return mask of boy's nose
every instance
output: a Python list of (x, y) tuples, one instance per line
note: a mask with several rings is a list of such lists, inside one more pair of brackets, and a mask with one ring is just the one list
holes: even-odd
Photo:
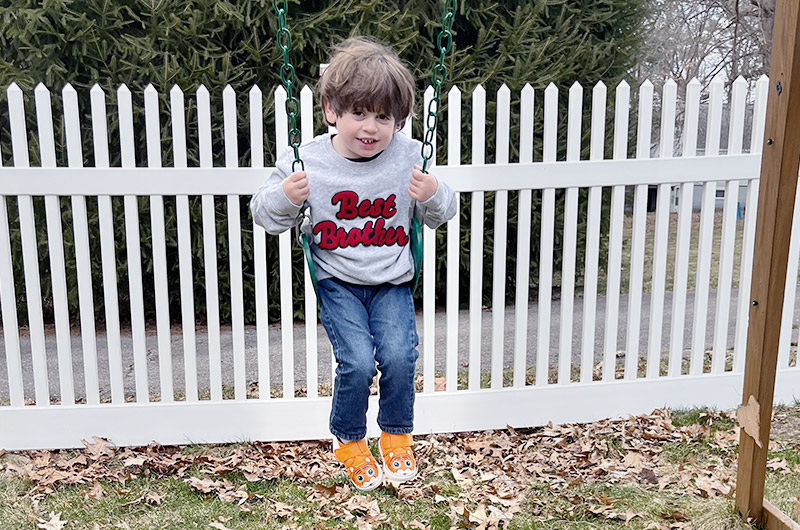
[(373, 132), (377, 130), (377, 127), (376, 122), (374, 118), (368, 118), (364, 121), (363, 126), (363, 130)]

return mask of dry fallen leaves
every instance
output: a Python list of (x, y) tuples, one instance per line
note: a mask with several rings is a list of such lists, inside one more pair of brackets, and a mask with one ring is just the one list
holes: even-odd
[[(656, 409), (652, 414), (584, 424), (550, 425), (540, 428), (434, 435), (416, 438), (415, 447), (418, 461), (423, 464), (421, 479), (409, 484), (392, 484), (390, 490), (398, 502), (410, 504), (423, 497), (448, 509), (452, 525), (489, 529), (503, 527), (522, 509), (533, 516), (551, 517), (547, 504), (530, 497), (529, 488), (533, 482), (546, 483), (551, 494), (569, 497), (572, 486), (600, 482), (607, 484), (630, 482), (646, 489), (689, 492), (700, 497), (732, 496), (735, 479), (735, 450), (740, 428), (711, 432), (710, 425), (733, 414), (707, 411), (704, 425), (674, 426), (669, 411)], [(373, 497), (356, 493), (347, 486), (325, 486), (322, 481), (342, 473), (327, 441), (280, 443), (255, 443), (232, 446), (210, 446), (201, 455), (184, 447), (153, 445), (135, 448), (118, 448), (96, 436), (82, 451), (29, 451), (0, 460), (0, 473), (20, 476), (33, 482), (30, 496), (46, 495), (61, 485), (86, 485), (85, 499), (98, 499), (110, 493), (127, 494), (126, 482), (140, 476), (176, 477), (183, 480), (200, 495), (216, 496), (223, 502), (238, 504), (242, 511), (250, 511), (263, 502), (273, 516), (290, 519), (304, 508), (250, 493), (246, 484), (237, 486), (226, 476), (239, 472), (251, 483), (285, 477), (306, 486), (306, 501), (314, 504), (315, 517), (321, 521), (337, 519), (365, 527), (386, 527), (394, 524)], [(636, 513), (617, 500), (602, 496), (592, 499), (574, 499), (572, 512), (627, 523), (643, 514)], [(697, 460), (690, 457), (675, 465), (661, 456), (664, 443), (696, 444), (702, 441), (718, 450)], [(672, 512), (652, 528), (679, 528), (690, 523), (682, 512)], [(158, 492), (150, 492), (128, 504), (160, 505), (164, 497)], [(445, 495), (431, 477), (456, 481), (457, 493)], [(64, 527), (57, 514), (49, 521), (39, 520), (40, 527), (49, 530)], [(780, 473), (790, 468), (782, 459), (770, 461), (770, 468)], [(424, 528), (425, 521), (404, 522), (406, 528)], [(225, 521), (214, 521), (208, 527), (225, 528)]]

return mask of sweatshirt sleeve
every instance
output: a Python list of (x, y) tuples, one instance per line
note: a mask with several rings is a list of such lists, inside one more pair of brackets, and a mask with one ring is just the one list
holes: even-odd
[(284, 179), (288, 177), (290, 169), (288, 156), (284, 153), (276, 162), (276, 167), (252, 197), (250, 203), (250, 207), (255, 223), (263, 227), (269, 234), (278, 234), (294, 226), (299, 211), (302, 205), (294, 205), (285, 194), (282, 184)]
[(416, 204), (420, 213), (424, 224), (433, 229), (437, 228), (445, 222), (451, 219), (456, 214), (456, 197), (454, 191), (445, 183), (437, 179), (438, 184), (437, 189), (433, 196), (424, 202)]

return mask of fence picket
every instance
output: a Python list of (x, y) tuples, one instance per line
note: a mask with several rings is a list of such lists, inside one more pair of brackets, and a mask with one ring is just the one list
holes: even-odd
[[(285, 231), (279, 235), (279, 274), (280, 290), (282, 354), (281, 366), (282, 372), (282, 387), (283, 397), (289, 399), (294, 398), (294, 372), (293, 309), (291, 263), (291, 240), (290, 231)], [(276, 150), (276, 158), (289, 145), (288, 132), (288, 118), (285, 108), (287, 94), (283, 87), (279, 87), (275, 90), (274, 97), (276, 113), (275, 118)]]
[[(528, 318), (531, 240), (532, 202), (532, 190), (521, 190), (519, 194), (518, 208), (517, 271), (516, 275), (515, 316), (515, 331), (513, 387), (522, 387), (526, 386)], [(531, 163), (533, 159), (534, 99), (534, 88), (527, 83), (521, 91), (520, 106), (520, 163)]]
[[(594, 186), (589, 189), (588, 204), (583, 296), (584, 300), (583, 331), (583, 342), (581, 354), (581, 361), (580, 382), (587, 382), (592, 381), (595, 351), (595, 324), (597, 301), (597, 290), (599, 259), (600, 232), (602, 201), (602, 187)], [(600, 160), (604, 159), (605, 126), (607, 91), (605, 84), (598, 82), (593, 90), (591, 128), (590, 160)]]
[[(267, 281), (266, 241), (266, 231), (253, 221), (255, 284), (256, 328), (258, 375), (258, 387), (259, 399), (265, 400), (270, 398), (269, 336)], [(249, 92), (249, 105), (251, 156), (251, 167), (256, 168), (264, 168), (263, 95), (259, 87), (254, 85)]]
[[(247, 397), (245, 354), (244, 319), (241, 235), (241, 221), (239, 196), (231, 194), (227, 196), (227, 206), (229, 262), (233, 351), (234, 399), (244, 401)], [(225, 156), (225, 166), (231, 168), (238, 167), (238, 145), (236, 95), (232, 87), (228, 84), (223, 91), (223, 112)]]
[[(160, 384), (160, 400), (168, 403), (174, 401), (169, 303), (167, 276), (166, 247), (166, 237), (163, 195), (150, 195), (150, 206), (154, 283)], [(148, 167), (162, 168), (162, 161), (158, 94), (151, 83), (144, 90), (145, 119), (147, 143), (147, 155)]]
[[(212, 402), (219, 402), (223, 401), (222, 388), (221, 349), (219, 307), (217, 245), (215, 200), (213, 195), (203, 195), (201, 199), (202, 207), (204, 274), (206, 289), (206, 323), (208, 338), (208, 351), (210, 398)], [(211, 168), (213, 165), (212, 154), (210, 95), (206, 87), (202, 85), (196, 91), (198, 114), (198, 135), (200, 162), (200, 168)]]
[[(24, 406), (23, 379), (16, 297), (13, 273), (7, 203), (6, 195), (0, 195), (0, 314), (2, 318), (2, 325), (5, 350), (10, 406), (15, 408)], [(4, 166), (0, 156), (0, 169)]]
[[(680, 188), (679, 205), (676, 233), (676, 248), (674, 272), (670, 346), (668, 373), (669, 377), (676, 377), (682, 374), (683, 350), (688, 277), (688, 273), (694, 188), (694, 183), (683, 183)], [(696, 156), (701, 84), (695, 77), (687, 86), (685, 98), (685, 110), (682, 157)]]
[[(730, 180), (725, 184), (722, 229), (722, 237), (720, 245), (714, 336), (712, 355), (712, 373), (721, 373), (726, 371), (727, 344), (731, 297), (733, 266), (734, 260), (739, 188), (739, 180)], [(733, 84), (731, 98), (730, 123), (728, 141), (728, 154), (742, 154), (745, 102), (747, 83), (740, 75)], [(792, 294), (796, 283), (792, 282)], [(793, 307), (793, 295), (792, 304), (787, 307)]]
[[(648, 336), (647, 378), (657, 378), (660, 374), (665, 292), (667, 257), (669, 242), (669, 223), (670, 209), (669, 200), (672, 186), (668, 184), (660, 184), (657, 191), (656, 216), (653, 255), (653, 270), (651, 288), (650, 318)], [(661, 147), (660, 158), (671, 158), (673, 153), (677, 87), (676, 83), (671, 79), (664, 84), (662, 95), (660, 143)]]
[[(34, 215), (33, 201), (30, 195), (18, 197), (19, 224), (23, 258), (27, 308), (33, 369), (36, 406), (45, 407), (50, 406), (47, 359), (45, 349), (45, 343), (39, 265)], [(14, 167), (30, 167), (24, 105), (22, 90), (13, 82), (7, 90)]]
[[(98, 220), (100, 235), (100, 248), (102, 267), (103, 296), (105, 311), (107, 345), (109, 361), (111, 396), (112, 403), (117, 404), (125, 402), (125, 393), (121, 351), (121, 342), (118, 291), (117, 262), (115, 247), (114, 224), (112, 201), (110, 195), (101, 195), (97, 197), (98, 209)], [(92, 133), (94, 150), (95, 168), (109, 168), (108, 133), (105, 93), (96, 83), (90, 91)], [(80, 144), (80, 138), (72, 139)]]
[[(470, 316), (469, 377), (468, 386), (470, 390), (480, 389), (482, 313), (483, 271), (484, 207), (485, 194), (481, 190), (471, 193), (470, 263), (470, 293), (469, 310)], [(481, 165), (485, 163), (485, 130), (486, 98), (485, 89), (479, 84), (473, 91), (472, 98), (472, 165)]]
[[(74, 389), (71, 353), (70, 327), (68, 311), (66, 272), (60, 202), (59, 197), (47, 194), (44, 199), (51, 278), (51, 283), (58, 362), (58, 376), (60, 387), (60, 403), (65, 404), (74, 404)], [(41, 82), (34, 90), (41, 163), (42, 167), (56, 168), (55, 143), (50, 92)], [(98, 392), (96, 362), (95, 360), (95, 370), (87, 369), (87, 376), (92, 373), (93, 385), (87, 385), (87, 397), (91, 389), (93, 400), (97, 399)]]
[[(89, 242), (89, 232), (87, 216), (86, 200), (84, 196), (72, 195), (71, 200), (76, 270), (80, 315), (81, 336), (82, 350), (84, 354), (84, 366), (97, 365), (97, 350)], [(68, 83), (62, 90), (64, 125), (68, 167), (83, 167), (77, 91)], [(61, 404), (74, 404), (74, 384), (70, 350), (68, 371), (63, 371), (60, 367), (61, 389)]]
[[(455, 192), (457, 210), (454, 216), (447, 224), (447, 321), (446, 370), (446, 391), (457, 391), (458, 383), (458, 356), (459, 310), (458, 304), (459, 294), (460, 248), (461, 235), (460, 224), (460, 194)], [(448, 166), (460, 166), (461, 150), (461, 93), (455, 85), (448, 93)]]
[[(317, 332), (317, 300), (307, 263), (303, 259), (303, 265), (305, 273), (305, 317), (306, 355), (307, 397), (314, 398), (318, 397), (318, 355)], [(301, 91), (301, 120), (302, 142), (310, 141), (314, 137), (313, 116), (313, 95), (311, 89), (306, 85)]]
[[(736, 323), (734, 350), (734, 372), (741, 373), (744, 369), (745, 352), (749, 320), (750, 302), (750, 294), (754, 247), (755, 227), (759, 182), (756, 178), (748, 181), (748, 188), (745, 213), (740, 271), (739, 294)], [(756, 84), (750, 147), (750, 153), (760, 153), (763, 149), (763, 141), (765, 125), (767, 97), (769, 86), (769, 78), (763, 74)]]
[[(616, 359), (618, 331), (622, 254), (622, 243), (625, 200), (625, 186), (613, 186), (611, 195), (608, 269), (606, 293), (606, 324), (604, 336), (603, 381), (609, 381), (616, 378)], [(613, 158), (618, 160), (627, 158), (629, 116), (630, 102), (630, 88), (627, 82), (623, 81), (616, 88)]]
[[(572, 346), (574, 330), (575, 269), (576, 265), (578, 212), (579, 204), (579, 189), (575, 187), (566, 188), (564, 204), (563, 248), (561, 283), (561, 325), (559, 337), (559, 358), (558, 383), (563, 384), (571, 381), (572, 354)], [(583, 112), (583, 87), (576, 82), (570, 87), (568, 100), (567, 143), (566, 160), (571, 162), (580, 160)]]
[[(141, 258), (138, 201), (136, 196), (126, 195), (124, 199), (124, 207), (130, 301), (131, 331), (133, 340), (136, 399), (137, 403), (145, 403), (149, 401), (148, 365), (146, 356)], [(122, 168), (136, 167), (134, 147), (133, 112), (131, 92), (125, 85), (121, 85), (117, 93), (119, 117), (119, 127)]]
[[(703, 188), (699, 239), (698, 246), (694, 320), (692, 354), (690, 372), (695, 375), (703, 372), (706, 337), (706, 323), (709, 301), (709, 289), (710, 271), (713, 247), (713, 227), (715, 215), (716, 183), (706, 182)], [(721, 129), (723, 82), (719, 79), (715, 79), (710, 85), (710, 99), (706, 143), (706, 156), (717, 156), (719, 152)]]
[[(176, 214), (181, 304), (181, 313), (184, 365), (184, 389), (187, 402), (198, 402), (196, 340), (191, 245), (191, 222), (188, 195), (177, 195), (176, 200)], [(171, 115), (174, 168), (187, 168), (186, 126), (184, 92), (176, 85), (170, 90), (170, 114)]]
[[(540, 226), (540, 254), (538, 304), (538, 318), (536, 374), (535, 382), (536, 386), (544, 386), (548, 384), (550, 343), (550, 320), (552, 304), (552, 266), (554, 239), (555, 188), (545, 188), (542, 193), (541, 221)], [(558, 113), (558, 89), (552, 81), (545, 90), (543, 148), (543, 162), (554, 162), (556, 158)]]
[[(625, 360), (625, 379), (634, 379), (638, 377), (639, 346), (642, 310), (642, 300), (644, 265), (644, 253), (646, 225), (646, 203), (648, 188), (646, 184), (635, 185), (634, 197), (633, 226), (628, 303), (628, 315), (627, 336)], [(653, 91), (653, 84), (647, 79), (640, 87), (639, 96), (639, 118), (637, 130), (637, 140), (636, 159), (649, 158), (649, 154), (652, 123)]]
[[(503, 353), (505, 314), (505, 297), (507, 244), (508, 190), (500, 190), (495, 193), (493, 268), (492, 343), (491, 389), (503, 388), (503, 365), (504, 357)], [(509, 155), (510, 101), (510, 89), (503, 83), (497, 94), (496, 141), (496, 163), (508, 163)]]
[[(787, 262), (787, 270), (784, 291), (784, 298), (779, 340), (777, 364), (778, 369), (789, 367), (791, 339), (793, 328), (795, 296), (797, 287), (798, 263), (800, 256), (800, 243), (794, 234), (800, 234), (800, 193), (795, 193), (794, 208), (792, 223), (792, 231), (793, 237), (790, 238)], [(719, 339), (715, 335), (715, 341)]]

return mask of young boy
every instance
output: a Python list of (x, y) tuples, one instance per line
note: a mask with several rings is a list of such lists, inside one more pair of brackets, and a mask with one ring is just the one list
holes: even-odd
[[(343, 464), (357, 489), (367, 491), (380, 486), (384, 475), (395, 482), (414, 479), (418, 473), (412, 450), (414, 379), (418, 340), (410, 283), (415, 273), (410, 243), (411, 205), (416, 200), (415, 212), (428, 227), (436, 228), (456, 213), (455, 195), (447, 185), (420, 170), (421, 143), (397, 133), (414, 109), (414, 79), (395, 53), (379, 43), (363, 38), (350, 38), (339, 45), (318, 84), (325, 118), (338, 132), (321, 135), (299, 148), (305, 171), (292, 171), (293, 152), (287, 149), (277, 161), (275, 170), (252, 198), (251, 209), (256, 222), (274, 235), (292, 227), (304, 202), (311, 213), (312, 255), (318, 280), (320, 318), (328, 334), (337, 363), (329, 428), (336, 439), (335, 456)], [(372, 457), (365, 440), (369, 387), (378, 369), (381, 373), (378, 423), (382, 431), (379, 444), (383, 463), (382, 469)]]

